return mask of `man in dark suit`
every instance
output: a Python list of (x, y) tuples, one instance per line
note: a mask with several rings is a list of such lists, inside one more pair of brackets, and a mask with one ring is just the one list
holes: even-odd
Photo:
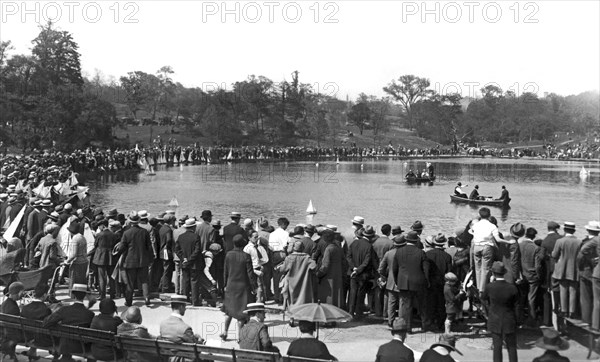
[(560, 229), (560, 225), (553, 221), (549, 221), (547, 224), (548, 235), (542, 240), (541, 246), (544, 250), (544, 274), (542, 284), (544, 304), (542, 322), (546, 326), (552, 326), (552, 319), (553, 311), (556, 312), (560, 311), (560, 294), (558, 281), (552, 277), (554, 269), (554, 260), (552, 257), (552, 253), (557, 240), (563, 237), (558, 232)]
[(492, 283), (488, 284), (483, 294), (483, 299), (487, 301), (489, 306), (487, 328), (492, 335), (493, 347), (493, 362), (502, 362), (502, 341), (506, 343), (510, 362), (517, 362), (517, 343), (516, 332), (517, 328), (516, 317), (516, 311), (518, 296), (518, 290), (516, 286), (504, 280), (504, 276), (506, 269), (502, 262), (497, 261), (493, 263), (491, 270), (495, 279)]
[(134, 287), (137, 279), (142, 285), (142, 289), (146, 304), (150, 305), (148, 282), (148, 267), (154, 256), (149, 232), (139, 226), (140, 218), (138, 215), (134, 214), (129, 217), (130, 224), (130, 228), (126, 230), (123, 234), (121, 243), (126, 254), (123, 264), (127, 277), (126, 279), (125, 306), (132, 306)]
[(406, 337), (408, 326), (406, 322), (403, 318), (398, 318), (393, 321), (391, 333), (393, 337), (392, 341), (382, 345), (379, 348), (376, 357), (376, 362), (414, 362), (414, 352), (403, 344)]
[[(49, 287), (47, 284), (39, 284), (34, 291), (34, 296), (35, 300), (23, 306), (21, 310), (21, 317), (29, 319), (42, 321), (52, 313), (48, 306), (44, 303)], [(39, 335), (36, 333), (27, 333), (26, 336), (28, 340), (33, 340), (36, 346), (52, 348), (53, 343), (51, 338), (43, 335)], [(35, 347), (30, 347), (28, 354), (31, 360), (36, 360), (37, 350)]]
[(367, 226), (362, 236), (357, 238), (349, 245), (347, 259), (349, 267), (347, 272), (350, 276), (350, 291), (348, 305), (348, 312), (353, 315), (360, 316), (363, 312), (367, 281), (372, 278), (374, 265), (372, 259), (375, 255), (371, 244), (367, 238), (376, 235), (371, 226)]
[[(404, 238), (406, 245), (399, 247), (395, 254), (392, 269), (393, 275), (396, 276), (396, 284), (398, 288), (399, 306), (398, 315), (407, 321), (408, 325), (408, 332), (412, 333), (411, 322), (413, 303), (413, 299), (417, 299), (419, 303), (422, 301), (424, 290), (430, 286), (429, 277), (429, 262), (424, 251), (420, 249), (412, 243), (416, 243), (420, 240), (416, 231), (409, 231)], [(422, 325), (427, 319), (425, 312), (425, 308), (420, 308)], [(421, 326), (425, 329), (425, 325)]]
[(196, 223), (196, 219), (188, 219), (183, 226), (187, 230), (182, 234), (177, 237), (174, 251), (181, 261), (182, 279), (181, 294), (189, 297), (191, 283), (191, 300), (194, 306), (201, 306), (199, 274), (203, 272), (205, 264), (201, 249), (201, 244), (200, 237), (195, 233)]
[(100, 289), (99, 299), (104, 299), (107, 294), (107, 283), (109, 288), (109, 294), (112, 300), (115, 298), (115, 294), (116, 288), (114, 279), (112, 277), (113, 270), (117, 261), (112, 252), (114, 247), (118, 241), (115, 234), (108, 229), (108, 221), (105, 219), (98, 222), (98, 229), (102, 230), (96, 235), (94, 247), (95, 252), (93, 253), (92, 263), (98, 267), (99, 290)]
[(212, 214), (210, 210), (203, 210), (201, 216), (202, 222), (198, 223), (196, 227), (196, 233), (199, 237), (201, 242), (201, 252), (207, 251), (210, 244), (214, 243), (216, 239), (215, 234), (215, 230), (211, 224), (212, 218)]
[(247, 238), (245, 235), (244, 229), (239, 226), (240, 219), (242, 214), (238, 212), (231, 212), (231, 223), (223, 228), (223, 232), (224, 248), (225, 254), (230, 251), (234, 249), (233, 241), (233, 237), (238, 234), (243, 235), (246, 240)]
[[(89, 328), (95, 314), (84, 305), (83, 301), (87, 293), (87, 286), (84, 284), (74, 284), (72, 288), (72, 294), (76, 301), (71, 305), (62, 307), (44, 319), (43, 328), (50, 328), (59, 324)], [(62, 355), (61, 360), (70, 361), (73, 353), (83, 353), (80, 341), (71, 339), (61, 338), (58, 352)]]
[(173, 234), (173, 226), (176, 219), (174, 215), (166, 214), (164, 217), (164, 222), (159, 231), (159, 239), (160, 243), (159, 250), (159, 257), (163, 263), (163, 274), (158, 288), (164, 293), (169, 292), (174, 269), (173, 252), (174, 241)]

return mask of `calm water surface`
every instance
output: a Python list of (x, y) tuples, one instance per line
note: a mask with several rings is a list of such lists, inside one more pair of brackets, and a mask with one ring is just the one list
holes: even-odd
[[(348, 228), (354, 215), (363, 216), (368, 224), (378, 227), (385, 223), (400, 225), (406, 230), (415, 220), (421, 220), (425, 226), (424, 234), (450, 233), (458, 226), (463, 226), (477, 214), (477, 208), (468, 205), (451, 203), (449, 197), (457, 181), (468, 184), (467, 193), (478, 183), (481, 195), (500, 196), (501, 185), (506, 185), (512, 199), (509, 210), (491, 207), (492, 215), (497, 216), (501, 231), (507, 231), (512, 224), (520, 221), (544, 234), (547, 220), (576, 222), (578, 229), (577, 235), (585, 234), (583, 227), (588, 221), (600, 219), (600, 166), (596, 163), (541, 161), (485, 158), (481, 159), (460, 159), (428, 160), (434, 164), (438, 178), (433, 185), (408, 185), (402, 180), (408, 169), (423, 169), (427, 160), (366, 160), (362, 162), (321, 162), (318, 167), (312, 162), (268, 163), (161, 167), (154, 177), (136, 173), (112, 175), (86, 180), (91, 187), (92, 203), (104, 208), (113, 207), (126, 214), (132, 210), (146, 209), (153, 215), (165, 210), (172, 197), (176, 196), (180, 205), (177, 209), (177, 215), (199, 215), (203, 209), (210, 209), (217, 219), (228, 222), (229, 211), (240, 211), (244, 217), (256, 218), (263, 215), (273, 224), (281, 216), (287, 217), (293, 223), (334, 224), (343, 229)], [(319, 212), (312, 218), (306, 216), (305, 211), (310, 199)], [(579, 174), (583, 165), (591, 174), (583, 180)]]

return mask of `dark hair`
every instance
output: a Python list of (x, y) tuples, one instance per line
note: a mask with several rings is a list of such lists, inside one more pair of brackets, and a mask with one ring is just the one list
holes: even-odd
[(494, 216), (490, 216), (489, 218), (489, 222), (496, 226), (497, 226), (498, 223), (496, 218)]
[(246, 241), (242, 235), (240, 234), (238, 234), (233, 237), (233, 243), (235, 247), (242, 248), (246, 245)]
[(294, 234), (297, 235), (303, 235), (305, 230), (304, 229), (302, 226), (296, 226), (293, 231)]
[(300, 320), (298, 323), (298, 326), (301, 333), (313, 333), (316, 329), (316, 323), (314, 322)]
[(447, 239), (448, 246), (455, 246), (457, 245), (455, 237), (451, 236)]
[(489, 208), (485, 207), (482, 207), (479, 211), (479, 213), (480, 217), (486, 219), (486, 218), (490, 218), (491, 213)]
[(321, 237), (324, 242), (333, 242), (335, 234), (332, 230), (324, 230), (322, 233)]
[(391, 231), (391, 225), (389, 224), (385, 224), (381, 226), (381, 231), (384, 235), (389, 236)]
[(278, 226), (282, 227), (283, 228), (287, 228), (289, 225), (289, 220), (287, 218), (283, 217), (281, 219), (280, 217), (277, 221)]
[(71, 293), (74, 298), (79, 301), (83, 301), (87, 294), (86, 292), (78, 291), (72, 291)]
[(158, 219), (153, 217), (149, 220), (149, 224), (153, 227), (156, 227), (158, 225), (159, 221)]
[(525, 235), (528, 239), (532, 239), (532, 240), (536, 237), (537, 233), (537, 230), (535, 228), (531, 227), (530, 227), (526, 229)]

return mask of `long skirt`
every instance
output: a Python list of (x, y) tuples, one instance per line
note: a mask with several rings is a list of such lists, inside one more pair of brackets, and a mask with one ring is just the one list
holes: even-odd
[(69, 292), (71, 292), (74, 284), (85, 284), (87, 287), (87, 277), (88, 263), (83, 263), (79, 264), (71, 264), (69, 267)]

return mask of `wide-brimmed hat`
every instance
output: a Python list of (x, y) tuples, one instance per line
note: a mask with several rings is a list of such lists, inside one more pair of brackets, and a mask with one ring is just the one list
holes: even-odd
[(569, 342), (565, 339), (561, 338), (559, 332), (551, 327), (543, 326), (539, 328), (542, 330), (543, 336), (536, 341), (535, 344), (537, 347), (548, 350), (555, 350), (553, 351), (565, 350), (569, 348)]
[(138, 224), (140, 222), (140, 218), (137, 214), (135, 215), (130, 215), (129, 218), (128, 217), (130, 223), (134, 224)]
[(402, 226), (396, 225), (398, 226), (394, 226), (391, 231), (392, 235), (396, 235), (400, 234), (404, 232), (401, 227)]
[(456, 338), (454, 335), (448, 334), (444, 334), (440, 335), (439, 340), (437, 343), (432, 344), (430, 348), (433, 348), (437, 346), (441, 346), (446, 348), (451, 351), (453, 351), (461, 355), (463, 355), (455, 346), (456, 342)]
[(375, 231), (372, 226), (368, 225), (367, 225), (363, 231), (363, 236), (367, 238), (371, 238), (375, 236), (376, 235)]
[(107, 214), (108, 217), (116, 217), (118, 214), (118, 212), (116, 208), (112, 208), (114, 209), (109, 210)]
[(42, 202), (42, 206), (45, 207), (51, 207), (53, 205), (51, 201), (52, 200), (46, 199), (45, 198)]
[(435, 236), (434, 237), (433, 242), (434, 246), (438, 247), (442, 247), (446, 245), (447, 239), (444, 234), (440, 233), (439, 233)]
[(406, 242), (410, 242), (412, 243), (420, 241), (418, 235), (416, 231), (411, 231), (407, 233), (406, 234), (404, 238)]
[(136, 306), (132, 306), (124, 310), (121, 314), (121, 319), (122, 319), (127, 322), (139, 324), (142, 323), (142, 319), (141, 310)]
[(392, 240), (394, 244), (394, 245), (401, 246), (406, 244), (406, 242), (404, 234), (398, 234), (393, 237)]
[(507, 272), (506, 268), (503, 263), (499, 261), (495, 261), (492, 266), (491, 269), (492, 272), (496, 274), (504, 274)]
[(575, 231), (576, 228), (575, 223), (571, 222), (564, 222), (563, 227), (564, 230), (570, 230)]
[(197, 224), (195, 219), (191, 218), (190, 218), (185, 221), (185, 222), (182, 226), (186, 228), (188, 228), (195, 227)]
[(142, 210), (138, 212), (138, 215), (141, 220), (148, 219), (149, 217), (149, 215), (147, 211), (146, 210)]
[(391, 328), (392, 332), (404, 332), (408, 330), (408, 325), (405, 319), (403, 318), (397, 317), (399, 318), (395, 318), (392, 324)]
[(243, 311), (243, 313), (256, 312), (263, 312), (265, 311), (265, 307), (264, 303), (248, 303), (246, 308), (247, 309)]
[(220, 228), (221, 224), (221, 221), (219, 220), (213, 220), (212, 222), (211, 220), (211, 225), (214, 226), (219, 226)]
[(78, 234), (80, 231), (80, 225), (76, 221), (72, 221), (69, 226), (68, 229), (69, 232), (73, 234)]
[(600, 231), (600, 222), (598, 221), (589, 221), (587, 225), (585, 227), (586, 230), (593, 231)]
[(352, 220), (351, 222), (354, 224), (364, 225), (364, 218), (360, 216), (355, 216)]
[(81, 292), (88, 293), (87, 285), (86, 284), (82, 284), (76, 283), (74, 284), (73, 285), (71, 291), (74, 292)]
[(424, 227), (421, 221), (417, 220), (411, 226), (411, 230), (418, 231), (423, 230)]
[(519, 238), (525, 235), (526, 228), (525, 227), (522, 223), (518, 222), (517, 222), (510, 227), (510, 234), (514, 237)]

